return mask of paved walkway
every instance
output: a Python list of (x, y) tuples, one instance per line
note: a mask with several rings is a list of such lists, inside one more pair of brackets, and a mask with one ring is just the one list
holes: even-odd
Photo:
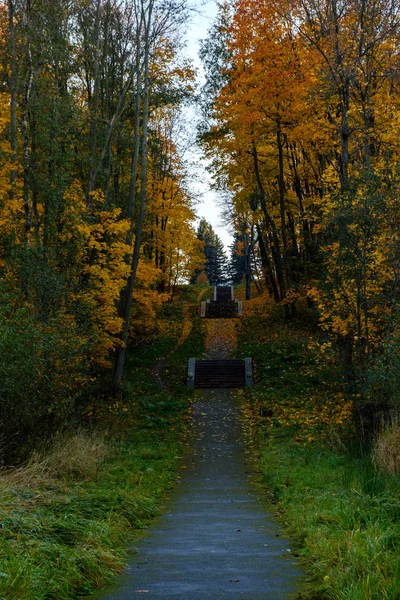
[(295, 565), (290, 554), (290, 543), (282, 537), (282, 533), (263, 504), (257, 497), (257, 490), (250, 483), (240, 420), (240, 412), (232, 393), (224, 391), (203, 391), (195, 405), (194, 424), (195, 440), (193, 453), (187, 463), (185, 474), (166, 512), (151, 529), (148, 535), (137, 544), (138, 554), (133, 556), (129, 569), (119, 580), (120, 586), (95, 597), (99, 600), (132, 600), (136, 598), (183, 600), (225, 600), (239, 598), (250, 600), (286, 600), (296, 598), (301, 587), (301, 572)]

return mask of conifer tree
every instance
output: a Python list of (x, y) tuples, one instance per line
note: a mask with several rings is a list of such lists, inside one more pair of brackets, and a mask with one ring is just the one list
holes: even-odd
[[(224, 283), (227, 281), (227, 259), (223, 243), (219, 237), (214, 231), (210, 223), (209, 223), (203, 218), (200, 222), (198, 227), (197, 234), (198, 239), (204, 244), (203, 251), (205, 259), (204, 264), (204, 269), (210, 285), (216, 285)], [(195, 281), (201, 271), (198, 270), (193, 277), (191, 281)]]

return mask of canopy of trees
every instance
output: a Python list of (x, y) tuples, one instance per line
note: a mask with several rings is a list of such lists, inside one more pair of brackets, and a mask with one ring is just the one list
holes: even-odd
[(204, 88), (204, 105), (207, 125), (202, 132), (203, 145), (213, 164), (216, 184), (231, 191), (233, 199), (233, 218), (238, 232), (255, 230), (265, 285), (277, 302), (283, 304), (288, 319), (295, 315), (297, 298), (307, 297), (309, 304), (317, 308), (321, 325), (339, 342), (348, 385), (356, 379), (365, 384), (367, 365), (376, 353), (392, 351), (398, 310), (399, 252), (399, 137), (400, 101), (399, 54), (400, 6), (391, 0), (238, 0), (233, 4), (224, 2), (209, 37), (202, 46), (209, 83)]
[(109, 380), (112, 372), (114, 393), (119, 389), (129, 337), (154, 326), (154, 311), (182, 278), (188, 278), (199, 264), (201, 247), (192, 224), (194, 216), (185, 169), (176, 147), (180, 136), (180, 107), (193, 93), (194, 73), (180, 54), (179, 32), (189, 16), (185, 0), (105, 0), (41, 1), (10, 0), (0, 7), (0, 314), (2, 333), (0, 348), (1, 378), (1, 420), (9, 424), (5, 436), (26, 437), (41, 420), (43, 430), (57, 421), (64, 422), (101, 377)]

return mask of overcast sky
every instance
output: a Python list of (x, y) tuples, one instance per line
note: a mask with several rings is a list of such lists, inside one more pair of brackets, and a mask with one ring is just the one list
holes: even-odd
[[(194, 149), (189, 159), (197, 164), (196, 173), (196, 181), (193, 185), (194, 190), (200, 198), (199, 203), (196, 210), (198, 215), (207, 219), (212, 225), (217, 234), (218, 234), (227, 248), (232, 242), (232, 236), (227, 227), (223, 226), (221, 215), (221, 210), (217, 193), (210, 189), (210, 185), (211, 179), (205, 168), (205, 163), (201, 159), (201, 151)], [(200, 45), (200, 40), (207, 36), (207, 32), (217, 13), (217, 6), (215, 0), (209, 0), (203, 4), (200, 10), (200, 14), (193, 15), (192, 21), (187, 33), (188, 44), (187, 49), (187, 53), (194, 63), (199, 72), (199, 76), (200, 80), (204, 80), (204, 74), (198, 54)], [(196, 126), (193, 119), (193, 127)]]

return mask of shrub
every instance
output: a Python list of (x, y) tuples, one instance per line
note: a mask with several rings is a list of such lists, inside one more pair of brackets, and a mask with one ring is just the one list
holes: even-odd
[(87, 355), (88, 343), (75, 323), (73, 317), (62, 314), (46, 323), (37, 321), (32, 311), (27, 306), (15, 310), (11, 317), (0, 311), (0, 416), (1, 462), (21, 459), (28, 447), (34, 445), (34, 440), (43, 438), (66, 426), (73, 419), (78, 402), (82, 400), (91, 384), (91, 377)]

